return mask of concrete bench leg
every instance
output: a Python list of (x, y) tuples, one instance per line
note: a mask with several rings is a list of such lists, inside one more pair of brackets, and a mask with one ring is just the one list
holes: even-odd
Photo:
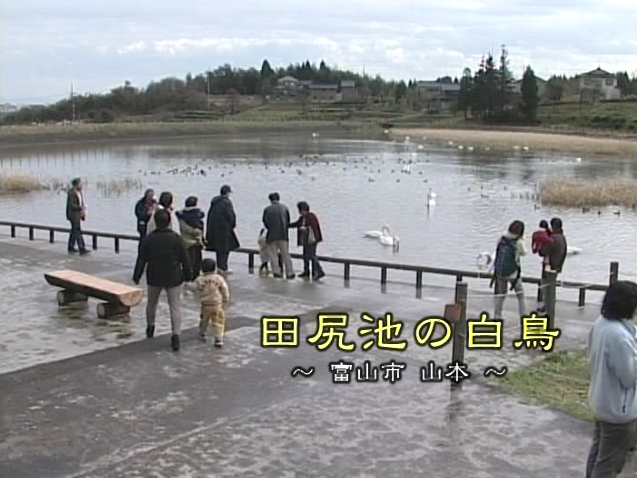
[(104, 319), (119, 315), (128, 314), (131, 308), (117, 303), (100, 303), (97, 307), (97, 313), (98, 317)]
[(84, 294), (66, 290), (62, 290), (57, 292), (57, 301), (60, 306), (67, 305), (71, 303), (84, 302), (88, 300), (88, 296)]

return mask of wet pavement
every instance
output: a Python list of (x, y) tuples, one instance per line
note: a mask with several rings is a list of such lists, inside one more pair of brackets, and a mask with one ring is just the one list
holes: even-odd
[[(414, 325), (423, 317), (442, 314), (444, 304), (453, 301), (453, 289), (429, 286), (418, 299), (412, 286), (389, 284), (383, 294), (377, 281), (353, 280), (345, 288), (336, 268), (321, 284), (264, 279), (247, 273), (247, 257), (237, 255), (230, 261), (235, 273), (229, 280), (232, 294), (225, 347), (219, 350), (195, 337), (198, 309), (193, 293), (185, 290), (183, 349), (178, 355), (169, 351), (169, 330), (165, 300), (159, 306), (156, 339), (144, 339), (144, 301), (125, 319), (98, 320), (95, 311), (96, 301), (64, 308), (57, 307), (54, 290), (42, 278), (45, 271), (70, 268), (129, 283), (135, 249), (124, 249), (121, 255), (101, 249), (89, 257), (67, 256), (63, 245), (0, 236), (0, 282), (3, 310), (0, 349), (0, 477), (221, 477), (252, 476), (293, 477), (454, 477), (470, 475), (480, 477), (582, 477), (591, 427), (582, 421), (530, 403), (492, 387), (482, 373), (488, 366), (515, 368), (541, 358), (541, 351), (515, 351), (510, 343), (521, 335), (514, 298), (507, 300), (503, 350), (466, 350), (465, 360), (472, 375), (461, 389), (451, 389), (449, 379), (439, 383), (421, 381), (421, 368), (433, 360), (442, 367), (451, 361), (451, 345), (435, 350), (414, 341)], [(404, 322), (401, 338), (409, 341), (405, 352), (363, 348), (361, 312), (379, 316), (389, 311)], [(319, 311), (342, 312), (351, 317), (345, 340), (357, 343), (356, 352), (341, 352), (332, 347), (320, 352), (304, 340), (316, 331), (316, 315)], [(557, 322), (562, 331), (556, 348), (582, 348), (599, 304), (578, 308), (573, 303), (559, 302)], [(300, 346), (295, 348), (261, 348), (261, 316), (300, 316)], [(348, 383), (334, 383), (330, 365), (342, 361), (363, 367), (365, 361), (380, 369), (378, 383), (358, 381), (353, 372)], [(491, 297), (470, 290), (469, 317), (491, 309)], [(404, 367), (401, 380), (390, 384), (388, 363)], [(311, 377), (290, 374), (296, 366), (316, 369)], [(623, 476), (633, 476), (637, 468), (631, 463)]]

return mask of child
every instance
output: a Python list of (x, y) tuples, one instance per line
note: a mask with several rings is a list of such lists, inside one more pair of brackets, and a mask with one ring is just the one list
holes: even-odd
[(222, 347), (226, 320), (224, 307), (230, 299), (228, 286), (224, 278), (220, 275), (216, 273), (216, 262), (212, 259), (206, 259), (202, 261), (202, 269), (203, 275), (199, 276), (196, 281), (201, 307), (200, 323), (199, 327), (201, 337), (205, 339), (206, 331), (211, 323), (215, 329), (215, 347)]
[(536, 231), (532, 234), (532, 252), (538, 255), (543, 258), (543, 273), (548, 263), (548, 258), (546, 255), (546, 251), (553, 241), (551, 237), (551, 231), (548, 224), (546, 220), (542, 220), (539, 225), (540, 229)]
[(179, 222), (181, 236), (189, 256), (193, 273), (191, 277), (185, 279), (189, 282), (193, 281), (198, 277), (201, 268), (202, 252), (204, 247), (203, 236), (203, 230), (204, 226), (203, 222), (204, 214), (197, 206), (198, 198), (191, 196), (186, 200), (184, 210), (175, 212)]
[(259, 271), (260, 275), (267, 276), (269, 273), (268, 265), (269, 261), (268, 245), (266, 239), (266, 229), (262, 228), (259, 235), (258, 242), (261, 264)]

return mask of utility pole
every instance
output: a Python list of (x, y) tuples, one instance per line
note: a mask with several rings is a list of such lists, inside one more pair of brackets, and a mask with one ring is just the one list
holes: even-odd
[(71, 83), (71, 94), (72, 112), (72, 123), (76, 122), (75, 121), (75, 105), (74, 98), (73, 83)]
[(208, 100), (209, 112), (211, 109), (211, 88), (210, 81), (211, 73), (212, 72), (208, 71), (207, 76), (208, 98)]

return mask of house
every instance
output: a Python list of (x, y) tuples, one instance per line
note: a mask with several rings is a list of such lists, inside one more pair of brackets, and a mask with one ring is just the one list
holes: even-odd
[(295, 78), (291, 76), (285, 76), (277, 80), (277, 84), (276, 89), (279, 94), (287, 96), (295, 96), (298, 90), (300, 82)]
[(423, 103), (423, 107), (427, 110), (439, 111), (446, 110), (451, 110), (456, 107), (458, 98), (460, 91), (460, 84), (446, 83), (431, 81), (419, 81), (417, 85), (418, 96)]
[(310, 95), (311, 101), (316, 101), (323, 102), (321, 101), (329, 102), (338, 101), (341, 96), (338, 92), (338, 85), (334, 84), (313, 84), (309, 86)]
[(342, 80), (341, 83), (341, 88), (340, 88), (342, 96), (342, 101), (355, 101), (359, 99), (358, 92), (356, 88), (356, 82), (353, 80)]
[(599, 68), (577, 76), (579, 94), (581, 101), (590, 101), (619, 99), (621, 95), (618, 85), (618, 80), (617, 76)]

